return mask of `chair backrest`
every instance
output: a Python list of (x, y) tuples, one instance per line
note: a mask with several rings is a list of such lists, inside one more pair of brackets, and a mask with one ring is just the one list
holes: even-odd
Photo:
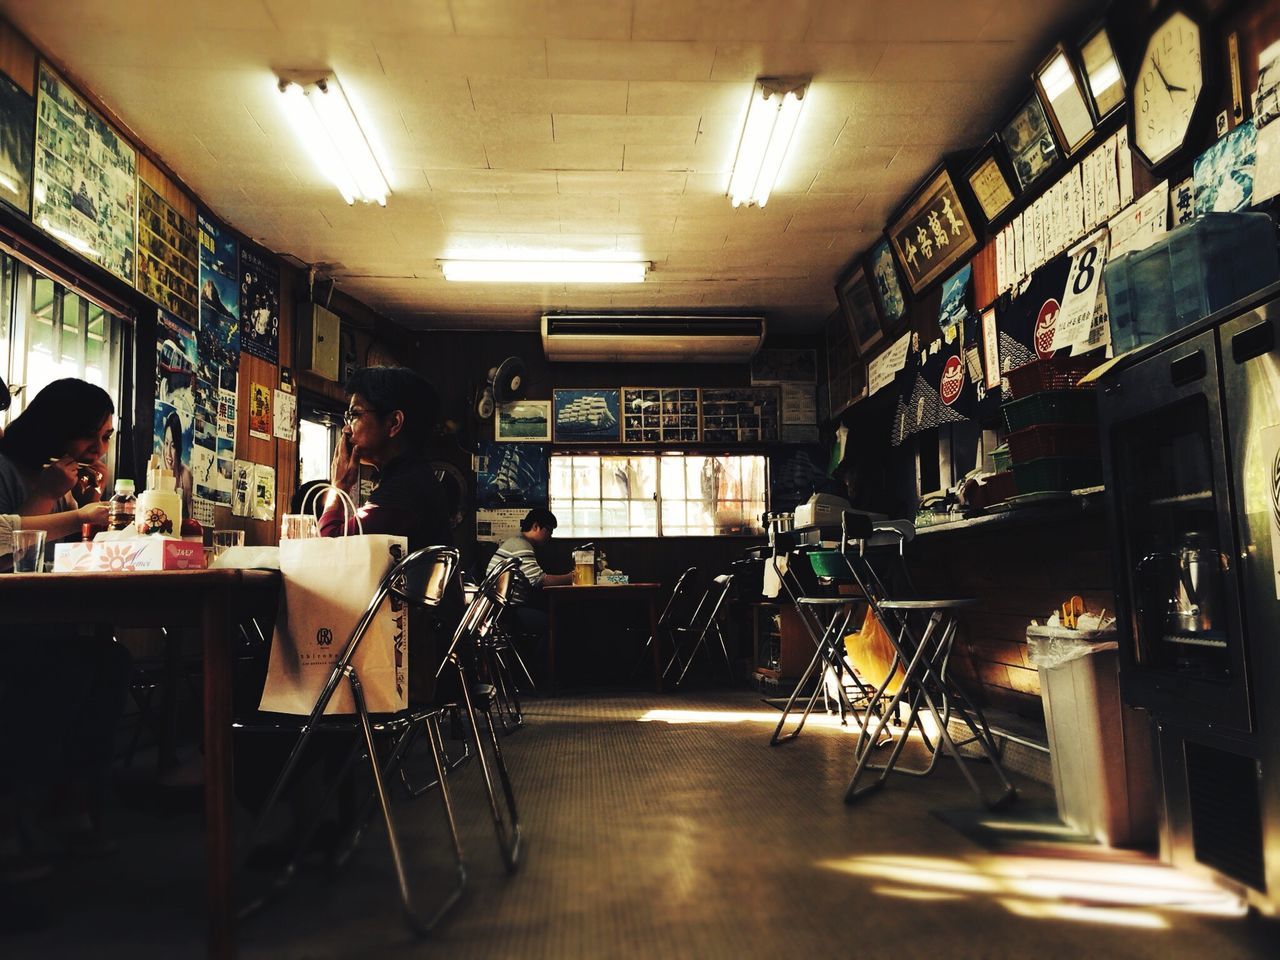
[(447, 651), (436, 672), (437, 679), (451, 662), (457, 664), (457, 653), (460, 646), (469, 641), (473, 641), (492, 627), (508, 600), (512, 584), (521, 562), (515, 558), (507, 558), (492, 570), (477, 587), (456, 628)]
[(690, 604), (690, 600), (695, 590), (698, 571), (696, 566), (687, 569), (681, 574), (673, 588), (672, 592), (664, 609), (658, 621), (659, 626), (669, 627), (681, 618)]
[(456, 548), (441, 546), (432, 546), (415, 551), (394, 567), (388, 575), (387, 586), (394, 597), (407, 603), (420, 606), (438, 606), (442, 601), (457, 568), (460, 555)]
[(732, 585), (733, 575), (729, 574), (723, 574), (714, 578), (711, 584), (703, 595), (686, 630), (695, 636), (700, 634), (706, 630), (718, 614)]

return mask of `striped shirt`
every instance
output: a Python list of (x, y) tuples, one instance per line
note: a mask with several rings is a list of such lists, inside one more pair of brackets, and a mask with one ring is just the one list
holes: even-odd
[(541, 588), (545, 574), (536, 558), (532, 544), (522, 536), (517, 536), (508, 539), (501, 544), (489, 562), (486, 572), (486, 576), (494, 571), (498, 565), (509, 558), (516, 558), (520, 563), (520, 569), (528, 582), (528, 586), (518, 578), (513, 586), (513, 601), (518, 604), (525, 604), (531, 601), (530, 588), (535, 589)]

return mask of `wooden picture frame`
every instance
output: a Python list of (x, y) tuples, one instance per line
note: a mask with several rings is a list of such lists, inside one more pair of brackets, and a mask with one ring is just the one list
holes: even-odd
[(989, 227), (1011, 213), (1020, 192), (1017, 179), (1001, 141), (994, 134), (976, 153), (964, 171), (965, 179), (974, 197), (977, 206)]
[(1062, 156), (1038, 93), (1032, 93), (1020, 106), (1009, 120), (1000, 128), (1000, 139), (1006, 150), (1020, 189), (1024, 192), (1057, 167)]
[(700, 389), (695, 387), (643, 387), (625, 386), (621, 388), (622, 408), (622, 443), (679, 444), (700, 442), (701, 412)]
[(882, 339), (884, 335), (871, 284), (865, 267), (859, 259), (842, 278), (836, 288), (837, 298), (849, 327), (856, 353), (862, 355)]
[(895, 253), (912, 293), (918, 295), (935, 281), (950, 273), (958, 263), (978, 248), (979, 240), (970, 213), (946, 165), (942, 163), (923, 181), (889, 225), (888, 234)]
[(1128, 94), (1124, 71), (1119, 61), (1107, 25), (1103, 21), (1087, 32), (1077, 48), (1077, 60), (1085, 92), (1097, 126), (1123, 108)]
[(872, 247), (868, 255), (868, 269), (873, 290), (880, 313), (883, 329), (886, 335), (897, 331), (907, 316), (907, 303), (900, 273), (889, 238), (883, 235)]
[(854, 350), (848, 324), (842, 310), (838, 309), (829, 316), (825, 324), (825, 340), (827, 371), (827, 393), (829, 417), (834, 419), (855, 401), (854, 380), (854, 370), (858, 363)]
[(1041, 63), (1033, 75), (1036, 89), (1064, 156), (1069, 157), (1091, 140), (1094, 133), (1094, 118), (1080, 77), (1064, 45), (1059, 42)]
[(496, 405), (494, 416), (494, 439), (499, 442), (550, 442), (552, 438), (552, 426), (551, 401), (522, 399)]

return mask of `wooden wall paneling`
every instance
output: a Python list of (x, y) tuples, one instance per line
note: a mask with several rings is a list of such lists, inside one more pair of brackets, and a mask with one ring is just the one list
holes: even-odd
[(181, 215), (195, 224), (197, 214), (195, 202), (187, 192), (162, 168), (145, 155), (138, 155), (137, 160), (137, 176), (153, 189)]
[[(295, 375), (293, 391), (295, 398), (300, 390), (293, 363), (296, 321), (296, 304), (301, 286), (301, 273), (281, 264), (279, 352), (280, 365), (289, 367)], [(279, 517), (288, 510), (297, 485), (299, 460), (297, 442), (274, 438), (275, 451), (276, 485), (276, 521), (263, 543), (273, 544), (278, 542), (279, 530)]]
[(7, 21), (0, 20), (0, 69), (29, 94), (35, 94), (38, 53), (35, 47)]
[(996, 266), (995, 249), (995, 242), (993, 238), (978, 250), (973, 259), (973, 301), (974, 309), (979, 311), (990, 305), (999, 295)]

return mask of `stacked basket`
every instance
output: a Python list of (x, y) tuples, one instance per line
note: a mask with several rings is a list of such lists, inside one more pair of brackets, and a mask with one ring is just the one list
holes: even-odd
[(1079, 386), (1079, 380), (1098, 363), (1096, 359), (1068, 358), (1032, 361), (1007, 373), (1009, 387), (1002, 411), (1009, 434), (1007, 438), (1018, 496), (1095, 486), (1101, 482), (1101, 466), (1098, 436), (1096, 398), (1091, 385)]

